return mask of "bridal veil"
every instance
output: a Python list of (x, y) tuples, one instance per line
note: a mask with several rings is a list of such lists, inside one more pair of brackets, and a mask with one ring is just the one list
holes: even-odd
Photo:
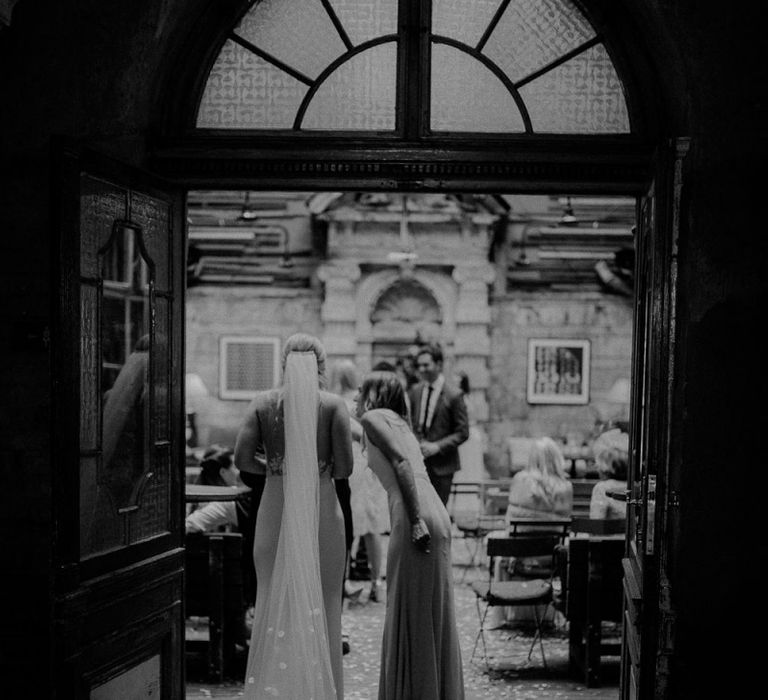
[(254, 630), (247, 679), (253, 679), (253, 685), (246, 685), (246, 696), (256, 698), (284, 698), (294, 700), (335, 700), (336, 695), (331, 663), (320, 572), (318, 530), (319, 508), (319, 478), (317, 444), (317, 428), (319, 404), (318, 370), (315, 352), (290, 352), (287, 356), (284, 377), (283, 409), (285, 432), (285, 466), (283, 472), (284, 503), (274, 570), (269, 591), (258, 593), (267, 595), (266, 629)]

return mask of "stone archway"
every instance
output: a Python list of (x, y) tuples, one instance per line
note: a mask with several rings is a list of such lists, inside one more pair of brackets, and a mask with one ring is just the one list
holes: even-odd
[(373, 304), (369, 317), (372, 337), (371, 365), (380, 360), (391, 361), (418, 337), (424, 339), (441, 339), (442, 333), (443, 309), (428, 288), (412, 275), (402, 275), (384, 289)]
[(318, 276), (325, 286), (325, 295), (321, 311), (324, 328), (323, 340), (331, 362), (335, 359), (353, 359), (362, 372), (368, 371), (372, 365), (375, 345), (389, 343), (393, 346), (412, 342), (418, 330), (423, 337), (439, 341), (443, 345), (448, 370), (460, 368), (468, 374), (472, 391), (471, 398), (476, 419), (480, 422), (487, 420), (488, 412), (486, 392), (489, 384), (488, 364), (490, 355), (491, 311), (488, 302), (488, 289), (495, 277), (493, 266), (487, 263), (458, 264), (447, 267), (445, 271), (437, 272), (418, 267), (402, 266), (371, 272), (363, 271), (361, 263), (346, 260), (327, 263), (319, 268)]

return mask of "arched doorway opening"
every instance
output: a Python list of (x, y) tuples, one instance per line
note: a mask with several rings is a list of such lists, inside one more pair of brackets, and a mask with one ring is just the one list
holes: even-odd
[[(184, 83), (187, 110), (168, 110), (173, 138), (156, 152), (159, 169), (191, 186), (213, 184), (249, 187), (418, 191), (622, 193), (642, 199), (638, 241), (639, 258), (635, 337), (632, 504), (634, 512), (627, 549), (636, 578), (646, 580), (643, 595), (653, 597), (661, 571), (650, 540), (656, 540), (654, 501), (666, 487), (656, 465), (666, 461), (666, 444), (651, 427), (665, 424), (664, 400), (661, 376), (669, 375), (665, 360), (648, 349), (668, 346), (669, 330), (663, 323), (652, 330), (651, 317), (668, 317), (674, 304), (674, 287), (659, 287), (669, 271), (675, 199), (685, 148), (658, 149), (661, 133), (669, 127), (662, 93), (652, 87), (655, 71), (631, 27), (645, 18), (616, 17), (599, 3), (574, 3), (556, 0), (541, 8), (513, 2), (481, 4), (468, 22), (465, 8), (436, 2), (398, 3), (397, 9), (355, 24), (342, 4), (324, 4), (301, 16), (284, 11), (277, 4), (247, 5), (217, 37), (219, 52), (207, 49), (209, 72)], [(650, 683), (654, 665), (626, 657), (627, 688)], [(308, 26), (323, 27), (329, 39), (321, 48), (303, 45), (293, 53), (290, 42)], [(647, 615), (645, 636), (628, 626), (636, 634), (626, 648), (654, 657), (654, 621)], [(278, 105), (262, 99), (255, 109), (253, 101), (262, 84), (280, 84), (283, 101)], [(628, 679), (642, 668), (646, 681)], [(374, 63), (382, 69), (373, 78), (369, 68)], [(344, 109), (334, 109), (343, 93)]]

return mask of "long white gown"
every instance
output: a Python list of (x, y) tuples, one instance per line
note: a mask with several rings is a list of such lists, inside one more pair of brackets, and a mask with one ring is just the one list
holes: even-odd
[[(251, 404), (257, 416), (266, 457), (266, 481), (255, 525), (254, 557), (257, 585), (254, 619), (243, 695), (249, 700), (280, 698), (313, 698), (317, 700), (343, 700), (341, 622), (342, 590), (346, 555), (344, 521), (332, 478), (349, 476), (337, 472), (333, 457), (331, 432), (334, 412), (338, 405), (336, 397), (317, 390), (317, 367), (308, 373), (315, 383), (296, 392), (301, 411), (314, 413), (315, 425), (308, 429), (304, 419), (294, 421), (304, 432), (291, 431), (288, 389), (266, 392)], [(348, 427), (348, 415), (345, 410), (342, 419)], [(286, 382), (289, 374), (289, 363), (286, 368)]]

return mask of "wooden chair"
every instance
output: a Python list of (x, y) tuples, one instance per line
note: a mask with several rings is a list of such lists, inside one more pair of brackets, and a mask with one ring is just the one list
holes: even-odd
[[(563, 543), (571, 530), (572, 518), (564, 517), (554, 517), (545, 519), (536, 519), (524, 518), (510, 519), (506, 524), (508, 535), (513, 537), (522, 536), (545, 536), (554, 535), (558, 537), (558, 543)], [(514, 575), (523, 578), (551, 578), (555, 572), (555, 566), (549, 563), (544, 566), (522, 562), (518, 559), (514, 568)]]
[(573, 517), (579, 517), (588, 518), (590, 510), (590, 503), (592, 491), (599, 479), (579, 478), (571, 479), (573, 490)]
[(599, 536), (624, 534), (626, 530), (626, 519), (598, 519), (579, 517), (574, 517), (571, 521), (571, 532), (578, 534), (600, 535)]
[(542, 623), (546, 613), (546, 609), (552, 601), (553, 588), (551, 579), (535, 578), (500, 581), (494, 581), (494, 564), (496, 557), (552, 557), (555, 547), (561, 540), (560, 535), (532, 535), (528, 534), (510, 535), (493, 533), (486, 538), (487, 553), (489, 557), (488, 580), (475, 582), (472, 586), (476, 599), (479, 627), (473, 648), (471, 660), (475, 658), (478, 642), (482, 641), (483, 655), (487, 668), (491, 670), (485, 635), (485, 622), (489, 609), (495, 606), (534, 606), (536, 630), (526, 659), (529, 660), (538, 639), (544, 667), (546, 668), (546, 658), (542, 638)]
[[(242, 535), (238, 533), (197, 533), (187, 535), (185, 539), (185, 617), (199, 616), (208, 619), (207, 653), (208, 676), (211, 682), (221, 682), (225, 673), (232, 665), (236, 650), (236, 642), (242, 639), (244, 628), (245, 601), (243, 589), (242, 550)], [(194, 650), (198, 643), (189, 639), (186, 643), (187, 649)]]
[[(623, 614), (622, 595), (622, 585), (623, 573), (621, 563), (625, 546), (624, 538), (613, 536), (572, 537), (569, 541), (567, 550), (559, 547), (556, 556), (560, 562), (562, 589), (562, 598), (556, 602), (556, 607), (564, 612), (569, 625), (569, 665), (572, 673), (583, 679), (588, 688), (600, 685), (601, 656), (620, 656), (621, 648), (620, 640), (604, 640), (602, 634), (602, 622), (621, 623)], [(612, 521), (623, 525), (624, 521)]]

